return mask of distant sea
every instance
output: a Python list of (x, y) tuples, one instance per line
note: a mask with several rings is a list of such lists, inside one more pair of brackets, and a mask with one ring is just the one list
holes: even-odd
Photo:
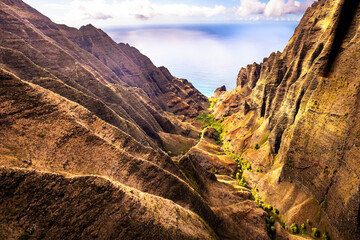
[(211, 96), (217, 87), (225, 85), (229, 91), (236, 86), (236, 79), (240, 68), (245, 66), (254, 62), (262, 62), (263, 58), (268, 56), (275, 51), (282, 51), (293, 34), (297, 23), (272, 22), (272, 23), (223, 24), (189, 25), (172, 25), (133, 27), (126, 27), (107, 29), (103, 29), (117, 42), (129, 43), (151, 59), (156, 66), (166, 66), (175, 77), (187, 79), (206, 96)]

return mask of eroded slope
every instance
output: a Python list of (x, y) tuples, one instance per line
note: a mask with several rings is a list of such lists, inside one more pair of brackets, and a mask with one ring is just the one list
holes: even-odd
[[(190, 84), (183, 84), (174, 89), (172, 82), (178, 81), (169, 74), (165, 75), (164, 70), (156, 68), (147, 58), (131, 47), (126, 55), (122, 47), (114, 42), (103, 32), (91, 26), (84, 27), (80, 30), (70, 28), (52, 23), (49, 19), (19, 0), (17, 1), (1, 1), (0, 17), (1, 21), (0, 26), (1, 66), (24, 80), (32, 82), (51, 90), (87, 108), (102, 119), (125, 131), (144, 144), (153, 146), (157, 144), (162, 145), (164, 140), (158, 133), (163, 132), (174, 134), (180, 134), (187, 132), (189, 137), (195, 137), (196, 133), (190, 134), (195, 130), (181, 123), (174, 117), (166, 111), (193, 117), (195, 112), (207, 104), (207, 99), (202, 95)], [(118, 71), (118, 67), (130, 65), (125, 75)], [(90, 45), (83, 45), (83, 41), (88, 41)], [(164, 88), (159, 90), (158, 85)], [(146, 67), (141, 63), (146, 62)], [(132, 83), (131, 79), (136, 79)]]
[(219, 101), (215, 106), (214, 114), (218, 118), (226, 117), (224, 123), (226, 134), (224, 140), (230, 150), (241, 155), (243, 159), (252, 163), (253, 169), (260, 168), (266, 173), (248, 173), (248, 181), (259, 188), (266, 200), (280, 209), (289, 225), (295, 221), (299, 225), (309, 219), (323, 231), (332, 231), (332, 239), (359, 239), (359, 208), (360, 204), (359, 191), (360, 152), (359, 147), (359, 109), (360, 91), (358, 75), (360, 58), (359, 35), (360, 11), (358, 10), (349, 33), (344, 41), (333, 70), (328, 77), (321, 77), (328, 57), (342, 1), (328, 1), (323, 0), (315, 2), (306, 12), (289, 43), (283, 52), (274, 53), (261, 64), (253, 64), (240, 70), (236, 89), (221, 96)]
[(0, 235), (2, 239), (27, 239), (31, 238), (38, 239), (153, 239), (161, 238), (170, 239), (217, 239), (216, 235), (207, 224), (202, 221), (197, 215), (166, 199), (147, 194), (121, 184), (112, 182), (104, 178), (93, 176), (82, 177), (78, 176), (65, 177), (61, 175), (18, 169), (8, 169), (0, 168), (0, 193), (1, 197), (0, 224)]

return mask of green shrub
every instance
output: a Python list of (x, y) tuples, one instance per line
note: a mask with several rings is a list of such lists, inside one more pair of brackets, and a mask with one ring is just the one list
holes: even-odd
[(301, 224), (300, 231), (300, 233), (305, 233), (306, 228), (305, 224)]
[(281, 221), (281, 223), (280, 223), (284, 230), (285, 229), (286, 231), (287, 228), (286, 221)]
[(329, 240), (330, 239), (326, 231), (325, 230), (322, 236), (322, 239), (327, 240)]
[(263, 172), (259, 166), (256, 170), (256, 172)]
[(257, 142), (254, 148), (256, 149), (254, 150), (256, 150), (260, 149), (260, 146)]
[(214, 171), (215, 174), (218, 174), (218, 170), (216, 168)]
[(212, 114), (208, 114), (204, 113), (202, 114), (196, 118), (196, 121), (201, 122), (204, 124), (202, 128), (204, 129), (205, 128), (212, 125), (214, 123), (215, 119), (213, 115)]
[(276, 228), (274, 227), (275, 219), (272, 217), (268, 218), (267, 216), (266, 221), (267, 231), (271, 239), (273, 239), (276, 231)]
[(269, 223), (271, 223), (273, 225), (275, 223), (275, 219), (272, 215), (269, 219)]
[(271, 205), (267, 205), (264, 210), (268, 212), (272, 211), (273, 207)]
[(216, 130), (219, 135), (222, 133), (223, 127), (221, 123), (215, 122), (210, 126), (212, 127)]
[(323, 203), (322, 201), (320, 205), (323, 210), (326, 210), (327, 206), (327, 199), (325, 196), (325, 200), (324, 198)]
[(215, 103), (219, 102), (218, 101), (218, 99), (216, 98), (212, 99), (214, 98), (211, 98), (209, 99), (210, 103), (209, 109), (212, 109), (214, 107)]
[(279, 214), (279, 210), (277, 208), (273, 208), (273, 212), (278, 215)]
[(242, 165), (242, 169), (245, 170), (251, 170), (251, 164), (247, 161), (245, 162), (243, 162)]
[(318, 229), (316, 228), (312, 228), (312, 230), (313, 236), (317, 238), (318, 237), (320, 237), (320, 233)]
[(291, 224), (290, 229), (291, 233), (296, 234), (297, 234), (299, 233), (299, 229), (296, 223), (292, 223), (294, 224)]
[(311, 225), (311, 223), (309, 219), (307, 219), (307, 224), (310, 225)]
[(247, 184), (243, 178), (242, 177), (239, 181), (238, 179), (238, 184), (243, 187), (247, 187)]
[(204, 129), (208, 127), (213, 127), (219, 135), (219, 138), (217, 139), (217, 143), (222, 143), (222, 139), (223, 133), (222, 135), (223, 128), (222, 124), (220, 122), (216, 122), (214, 117), (212, 114), (208, 114), (204, 113), (202, 114), (196, 118), (196, 121), (204, 123), (203, 124), (202, 129)]

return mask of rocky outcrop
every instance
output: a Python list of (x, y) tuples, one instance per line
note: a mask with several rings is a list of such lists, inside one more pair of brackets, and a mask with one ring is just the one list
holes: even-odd
[[(259, 79), (260, 75), (260, 71), (262, 67), (262, 64), (260, 65), (256, 63), (251, 64), (253, 65), (249, 65), (245, 68), (242, 68), (239, 73), (238, 75), (237, 82), (237, 86), (239, 86), (243, 87), (246, 85), (248, 85), (251, 89), (255, 87), (256, 84)], [(266, 60), (268, 59), (264, 59), (264, 62), (268, 61)]]
[[(273, 53), (260, 64), (255, 63), (240, 70), (236, 89), (227, 93), (215, 106), (214, 113), (217, 118), (226, 117), (224, 124), (227, 133), (224, 140), (229, 144), (229, 149), (241, 155), (257, 167), (265, 168), (268, 178), (274, 178), (274, 185), (285, 186), (281, 183), (289, 183), (299, 185), (299, 191), (313, 198), (319, 210), (306, 215), (322, 230), (331, 231), (332, 239), (359, 239), (359, 211), (360, 207), (359, 188), (360, 155), (359, 146), (359, 110), (360, 96), (358, 76), (360, 55), (359, 39), (360, 9), (358, 9), (350, 31), (342, 45), (342, 49), (337, 58), (332, 72), (326, 78), (322, 77), (334, 36), (335, 28), (343, 1), (329, 1), (321, 0), (315, 2), (307, 11), (283, 52)], [(292, 212), (291, 221), (306, 221), (299, 215), (305, 215), (286, 205), (278, 207), (285, 212)], [(268, 201), (276, 206), (276, 202), (273, 197), (276, 187), (266, 186), (264, 181), (262, 193), (268, 197)], [(260, 144), (260, 150), (253, 150), (256, 144)], [(261, 182), (258, 178), (253, 183)], [(293, 199), (299, 193), (294, 193)]]
[(217, 98), (221, 96), (222, 94), (226, 92), (226, 86), (224, 85), (222, 86), (217, 88), (214, 92), (213, 98)]

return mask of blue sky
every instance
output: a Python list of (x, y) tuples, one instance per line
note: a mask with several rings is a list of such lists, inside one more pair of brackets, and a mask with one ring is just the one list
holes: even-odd
[(98, 27), (111, 27), (129, 25), (177, 24), (206, 23), (232, 23), (248, 21), (298, 21), (301, 17), (306, 9), (315, 0), (181, 0), (80, 0), (24, 0), (24, 1), (52, 19), (54, 21), (58, 23), (63, 23), (75, 27), (79, 27), (85, 24), (91, 23)]

